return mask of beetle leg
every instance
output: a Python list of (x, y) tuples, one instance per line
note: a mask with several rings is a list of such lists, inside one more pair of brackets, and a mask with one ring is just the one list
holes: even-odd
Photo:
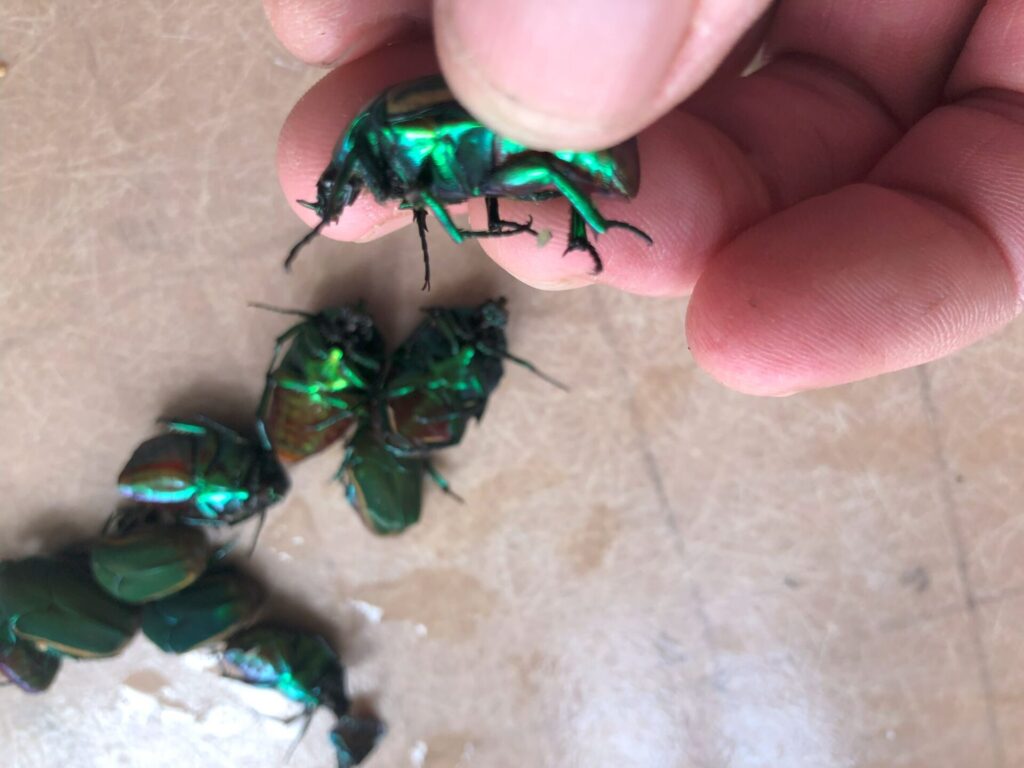
[(167, 418), (158, 419), (158, 423), (162, 424), (171, 432), (182, 434), (188, 434), (203, 435), (208, 431), (208, 427), (205, 423), (200, 423), (203, 417), (197, 417), (195, 421)]
[(463, 235), (452, 219), (449, 213), (439, 201), (431, 195), (421, 192), (418, 196), (418, 201), (412, 201), (414, 212), (414, 220), (418, 228), (424, 258), (425, 278), (423, 290), (429, 290), (429, 258), (426, 240), (426, 211), (422, 206), (430, 209), (455, 243), (462, 243), (464, 239)]
[(315, 708), (306, 707), (305, 711), (299, 715), (284, 722), (291, 722), (299, 717), (303, 717), (303, 724), (298, 735), (288, 750), (284, 759), (285, 764), (289, 762), (299, 744), (305, 736), (312, 720), (313, 715)]
[(421, 290), (429, 290), (430, 286), (430, 271), (429, 254), (426, 236), (427, 231), (426, 216), (426, 211), (423, 209), (414, 209), (413, 217), (417, 227), (422, 250), (424, 269), (424, 283)]
[(429, 194), (420, 192), (419, 197), (422, 202), (435, 216), (455, 243), (463, 243), (463, 238), (459, 229), (444, 206), (435, 198)]
[(258, 514), (258, 521), (251, 545), (248, 553), (248, 557), (251, 558), (255, 551), (259, 538), (264, 526), (266, 517), (266, 509), (262, 509)]
[(458, 494), (452, 490), (449, 483), (444, 477), (433, 465), (430, 461), (424, 461), (425, 469), (432, 479), (445, 494), (450, 496), (460, 503), (465, 503), (465, 500)]
[(524, 186), (538, 184), (549, 184), (555, 187), (570, 203), (572, 210), (570, 224), (569, 245), (564, 253), (576, 250), (583, 250), (589, 253), (594, 261), (594, 274), (601, 273), (603, 265), (596, 250), (587, 237), (585, 227), (589, 226), (600, 235), (612, 228), (622, 228), (627, 229), (651, 244), (653, 242), (649, 235), (638, 228), (623, 221), (605, 219), (587, 195), (581, 191), (565, 176), (549, 162), (533, 158), (528, 164), (508, 167), (495, 180), (513, 189), (517, 186)]
[[(315, 431), (324, 431), (341, 422), (354, 417), (354, 413), (350, 410), (342, 410), (342, 412), (332, 415), (310, 426)], [(337, 408), (339, 406), (333, 406)]]
[(488, 195), (485, 199), (488, 221), (488, 232), (492, 234), (516, 234), (522, 232), (529, 232), (535, 236), (539, 234), (532, 228), (533, 217), (529, 216), (526, 224), (502, 219), (499, 212), (499, 198)]
[(534, 236), (538, 234), (532, 227), (533, 217), (529, 216), (526, 223), (500, 219), (498, 198), (494, 196), (486, 196), (485, 201), (487, 212), (487, 230), (459, 230), (464, 237), (483, 238), (513, 235), (528, 232)]
[[(594, 262), (594, 268), (592, 274), (597, 275), (603, 270), (603, 265), (596, 249), (587, 236), (586, 227), (589, 222), (573, 207), (571, 213), (568, 244), (562, 256), (576, 250), (583, 250), (590, 254)], [(627, 229), (643, 239), (650, 245), (654, 242), (647, 233), (626, 222), (615, 220), (603, 219), (604, 231), (615, 228)]]
[(594, 263), (592, 274), (599, 274), (603, 269), (603, 264), (597, 250), (587, 237), (586, 222), (574, 206), (570, 214), (569, 234), (567, 247), (563, 253), (563, 257), (573, 251), (581, 250), (588, 252)]
[(478, 344), (478, 349), (483, 353), (506, 359), (524, 368), (535, 375), (559, 389), (566, 392), (570, 391), (568, 386), (540, 370), (535, 365), (524, 359), (514, 355), (506, 351), (500, 352), (483, 344)]

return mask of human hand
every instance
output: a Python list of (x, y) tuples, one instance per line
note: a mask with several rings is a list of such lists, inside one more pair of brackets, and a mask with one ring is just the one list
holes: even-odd
[[(337, 67), (298, 102), (281, 132), (278, 158), (282, 187), (299, 216), (312, 225), (317, 218), (293, 201), (310, 197), (340, 132), (364, 105), (389, 85), (435, 71), (439, 65), (462, 103), (498, 132), (540, 147), (595, 148), (639, 133), (643, 182), (636, 201), (597, 198), (602, 214), (633, 223), (654, 237), (650, 247), (627, 232), (611, 231), (596, 240), (606, 269), (595, 279), (585, 252), (561, 257), (566, 241), (566, 202), (502, 203), (505, 216), (552, 230), (553, 238), (543, 249), (529, 236), (480, 241), (490, 256), (518, 278), (542, 289), (576, 287), (596, 281), (643, 295), (692, 295), (686, 320), (687, 339), (697, 361), (721, 382), (748, 393), (776, 395), (852, 381), (926, 362), (968, 345), (1003, 326), (1020, 312), (1024, 272), (1024, 0), (843, 0), (781, 0), (767, 17), (768, 0), (486, 0), (264, 0), (274, 29), (287, 48), (304, 61)], [(408, 211), (379, 207), (365, 194), (325, 234), (336, 239), (366, 241), (411, 223)], [(738, 74), (762, 41), (771, 62), (748, 78)], [(469, 202), (473, 228), (486, 221), (482, 200)]]

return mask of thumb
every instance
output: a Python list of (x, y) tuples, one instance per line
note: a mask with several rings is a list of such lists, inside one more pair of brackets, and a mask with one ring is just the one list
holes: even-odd
[(435, 0), (434, 20), (441, 67), (454, 92), (473, 114), (500, 133), (540, 149), (593, 149), (610, 146), (635, 134), (683, 100), (709, 77), (741, 36), (771, 4), (769, 0), (489, 0)]

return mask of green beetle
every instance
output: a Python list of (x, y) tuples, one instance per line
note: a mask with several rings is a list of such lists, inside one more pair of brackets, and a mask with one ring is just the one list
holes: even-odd
[(373, 321), (361, 306), (327, 309), (315, 314), (260, 305), (255, 306), (304, 318), (277, 339), (259, 412), (270, 443), (282, 463), (293, 463), (316, 453), (349, 433), (357, 421), (367, 413), (372, 396), (378, 389), (386, 357), (384, 341)]
[(223, 675), (258, 687), (275, 689), (290, 699), (303, 705), (305, 712), (304, 734), (310, 722), (313, 711), (322, 706), (332, 711), (339, 719), (332, 737), (339, 759), (339, 765), (354, 766), (367, 756), (385, 730), (377, 718), (350, 715), (350, 703), (344, 689), (344, 669), (337, 654), (325, 639), (318, 635), (274, 624), (260, 624), (242, 630), (228, 638), (221, 656)]
[(474, 307), (426, 308), (425, 318), (406, 341), (395, 351), (380, 403), (375, 425), (382, 440), (393, 453), (401, 457), (422, 456), (431, 451), (455, 445), (461, 441), (470, 420), (482, 418), (488, 400), (502, 378), (504, 360), (515, 362), (563, 390), (565, 386), (542, 373), (530, 363), (509, 353), (505, 329), (508, 319), (505, 299), (501, 297)]
[(100, 540), (90, 547), (90, 564), (95, 581), (113, 596), (127, 603), (142, 603), (160, 599), (187, 587), (200, 577), (216, 554), (212, 552), (205, 532), (199, 528), (178, 524), (162, 522), (156, 510), (133, 509), (116, 512), (109, 521)]
[[(426, 235), (426, 213), (433, 213), (453, 240), (459, 244), (467, 237), (496, 237), (528, 232), (536, 235), (529, 222), (519, 223), (502, 220), (498, 209), (499, 198), (537, 201), (557, 197), (567, 198), (571, 207), (567, 253), (574, 250), (587, 251), (593, 260), (595, 274), (602, 270), (602, 261), (587, 236), (587, 227), (600, 234), (618, 226), (652, 243), (650, 236), (632, 224), (606, 219), (589, 198), (594, 192), (629, 198), (639, 190), (639, 157), (635, 139), (600, 151), (538, 151), (496, 134), (471, 116), (455, 99), (441, 76), (435, 75), (390, 87), (359, 113), (338, 140), (329, 164), (318, 180), (316, 202), (298, 201), (321, 217), (318, 225), (292, 248), (285, 263), (287, 269), (303, 247), (368, 189), (380, 203), (397, 199), (403, 207), (412, 210), (420, 236), (425, 272), (424, 288), (429, 288), (430, 274)], [(487, 203), (488, 225), (486, 231), (471, 231), (458, 228), (445, 206), (483, 197)]]
[(222, 672), (225, 676), (258, 687), (275, 689), (288, 698), (301, 704), (310, 715), (317, 707), (324, 706), (337, 714), (348, 711), (349, 703), (344, 690), (344, 671), (338, 656), (325, 639), (318, 635), (268, 623), (246, 628), (228, 637), (221, 655)]
[(76, 556), (59, 557), (36, 557), (0, 563), (0, 618), (3, 622), (0, 632), (0, 641), (10, 646), (20, 639), (34, 644), (39, 650), (81, 659), (112, 656), (120, 652), (133, 637), (138, 627), (138, 614), (136, 609), (113, 598), (92, 580), (87, 558)]
[(264, 600), (264, 590), (255, 580), (233, 569), (224, 568), (205, 574), (193, 584), (181, 591), (157, 601), (146, 603), (142, 610), (142, 631), (153, 643), (166, 652), (181, 654), (200, 646), (215, 643), (249, 623), (255, 618)]
[(178, 510), (178, 519), (191, 524), (215, 526), (233, 525), (259, 514), (261, 523), (267, 508), (283, 499), (290, 485), (287, 475), (268, 445), (253, 443), (232, 430), (207, 418), (199, 417), (193, 420), (166, 420), (167, 433), (147, 440), (138, 446), (119, 475), (118, 484), (122, 495), (137, 502), (147, 504), (170, 505)]
[(0, 673), (16, 686), (28, 693), (36, 693), (44, 691), (49, 688), (58, 673), (61, 663), (60, 656), (42, 651), (28, 641), (16, 638), (13, 644), (0, 643)]
[(429, 461), (419, 457), (400, 457), (391, 452), (378, 439), (372, 428), (363, 426), (347, 446), (344, 459), (337, 477), (344, 485), (347, 499), (369, 529), (378, 534), (396, 534), (419, 521), (421, 509), (423, 475), (428, 473), (443, 491), (461, 501)]

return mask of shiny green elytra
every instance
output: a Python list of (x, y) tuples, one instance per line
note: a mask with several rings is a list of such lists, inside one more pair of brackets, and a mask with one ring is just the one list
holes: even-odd
[(276, 689), (288, 698), (301, 704), (309, 711), (322, 705), (339, 714), (347, 712), (349, 703), (344, 691), (344, 671), (338, 656), (325, 639), (318, 635), (274, 624), (260, 624), (241, 630), (228, 638), (221, 656), (224, 675), (257, 687)]
[(332, 743), (335, 747), (339, 768), (350, 768), (363, 762), (386, 732), (386, 727), (383, 722), (373, 716), (358, 716), (347, 714), (341, 716), (330, 735)]
[(0, 617), (4, 621), (0, 631), (0, 641), (9, 645), (20, 639), (33, 643), (39, 650), (77, 658), (95, 658), (115, 655), (124, 648), (137, 631), (139, 614), (135, 608), (115, 599), (93, 581), (87, 558), (69, 557), (33, 557), (22, 560), (0, 563)]
[(474, 307), (430, 308), (424, 310), (425, 318), (392, 357), (391, 370), (380, 399), (377, 429), (388, 448), (399, 457), (421, 456), (435, 450), (455, 445), (461, 441), (470, 419), (481, 419), (489, 398), (503, 377), (503, 361), (510, 360), (525, 367), (561, 389), (565, 387), (538, 371), (533, 365), (509, 353), (505, 329), (508, 319), (505, 298), (498, 298)]
[(99, 585), (116, 598), (129, 603), (142, 603), (160, 599), (186, 588), (202, 574), (211, 558), (211, 551), (205, 533), (198, 528), (181, 525), (151, 525), (118, 535), (107, 535), (90, 548), (90, 562), (93, 575)]
[(281, 462), (292, 463), (314, 454), (346, 435), (369, 408), (370, 399), (378, 387), (386, 359), (384, 341), (372, 319), (359, 307), (341, 306), (314, 314), (290, 310), (274, 310), (304, 318), (277, 339), (259, 412), (271, 445)]
[[(630, 198), (639, 190), (639, 161), (636, 139), (600, 151), (537, 151), (494, 133), (473, 117), (455, 99), (441, 76), (434, 75), (388, 88), (356, 116), (340, 138), (318, 182), (316, 202), (298, 201), (318, 214), (321, 222), (291, 250), (284, 266), (289, 267), (301, 248), (368, 189), (379, 203), (396, 200), (405, 208), (411, 209), (420, 234), (425, 268), (425, 288), (430, 286), (429, 258), (426, 242), (426, 213), (433, 213), (453, 240), (460, 244), (466, 237), (495, 237), (527, 232), (537, 235), (530, 224), (504, 221), (498, 211), (499, 198), (537, 201), (556, 197), (566, 197), (571, 207), (567, 253), (576, 249), (590, 253), (596, 274), (602, 270), (602, 261), (587, 236), (587, 226), (600, 235), (617, 226), (632, 232), (650, 243), (650, 236), (628, 223), (605, 219), (590, 199), (595, 192)], [(488, 229), (480, 231), (460, 229), (445, 206), (481, 197), (487, 201)]]
[(213, 643), (236, 631), (253, 620), (263, 602), (264, 594), (262, 587), (251, 578), (237, 571), (225, 568), (207, 573), (189, 587), (161, 600), (144, 604), (142, 611), (142, 631), (153, 643), (166, 652), (182, 654), (199, 646)]
[(173, 420), (165, 422), (167, 433), (147, 440), (136, 449), (117, 479), (122, 496), (144, 504), (174, 505), (180, 510), (179, 519), (193, 523), (217, 526), (234, 524), (265, 512), (267, 508), (283, 499), (289, 488), (289, 478), (268, 445), (260, 445), (246, 439), (234, 431), (209, 419), (197, 418), (193, 420)]
[(49, 688), (58, 673), (61, 663), (60, 656), (39, 650), (33, 643), (18, 638), (11, 644), (0, 642), (0, 674), (13, 684), (28, 693), (39, 693)]
[(451, 488), (448, 482), (427, 459), (420, 457), (404, 457), (396, 455), (383, 444), (370, 426), (364, 425), (358, 431), (347, 447), (338, 476), (344, 487), (348, 501), (371, 531), (383, 535), (399, 533), (419, 521), (422, 503), (422, 487), (424, 474), (428, 475), (444, 492), (458, 501), (463, 501)]
[(344, 460), (338, 475), (345, 488), (347, 499), (369, 529), (377, 534), (395, 534), (418, 522), (421, 513), (423, 476), (427, 468), (426, 460), (419, 458), (401, 458), (390, 452), (375, 436), (372, 429), (362, 427), (347, 447)]

